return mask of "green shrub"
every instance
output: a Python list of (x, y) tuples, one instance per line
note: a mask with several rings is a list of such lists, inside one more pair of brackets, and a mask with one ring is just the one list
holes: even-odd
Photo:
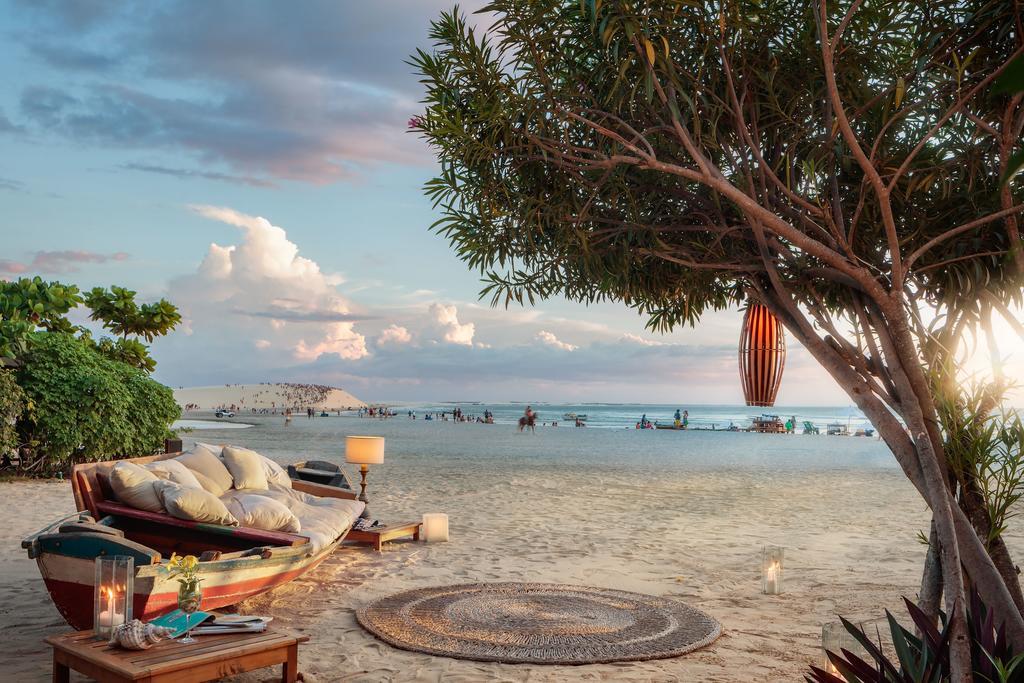
[(16, 383), (13, 371), (0, 369), (0, 462), (4, 462), (17, 449), (18, 441), (14, 423), (21, 415), (25, 408), (25, 398), (24, 393)]
[(34, 474), (44, 475), (67, 472), (74, 463), (148, 454), (159, 451), (165, 438), (171, 437), (170, 425), (181, 414), (169, 388), (149, 378), (144, 371), (107, 357), (88, 341), (63, 332), (40, 332), (33, 335), (30, 354), (18, 371), (17, 379), (31, 405), (17, 427), (23, 442), (28, 444), (35, 456)]

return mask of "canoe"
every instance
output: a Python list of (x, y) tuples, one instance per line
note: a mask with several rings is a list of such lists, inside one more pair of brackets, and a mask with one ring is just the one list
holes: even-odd
[[(316, 567), (336, 549), (349, 530), (318, 549), (303, 535), (183, 521), (164, 514), (136, 510), (104, 498), (98, 475), (111, 469), (113, 462), (76, 465), (72, 472), (72, 484), (79, 513), (77, 521), (62, 520), (21, 542), (38, 567), (50, 595), (59, 612), (72, 627), (79, 630), (92, 628), (95, 557), (120, 555), (134, 558), (133, 617), (146, 621), (177, 608), (178, 583), (166, 566), (172, 552), (199, 556), (198, 574), (202, 581), (202, 609), (215, 609), (229, 606), (298, 578)], [(292, 488), (314, 495), (350, 499), (355, 497), (350, 491), (305, 481), (295, 481)], [(156, 458), (149, 457), (131, 459), (142, 464)]]

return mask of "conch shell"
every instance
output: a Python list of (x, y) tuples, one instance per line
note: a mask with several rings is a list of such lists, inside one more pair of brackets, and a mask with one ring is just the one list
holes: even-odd
[(173, 633), (173, 629), (144, 623), (136, 618), (129, 622), (115, 627), (109, 644), (132, 650), (140, 650), (147, 649), (161, 640), (167, 638)]

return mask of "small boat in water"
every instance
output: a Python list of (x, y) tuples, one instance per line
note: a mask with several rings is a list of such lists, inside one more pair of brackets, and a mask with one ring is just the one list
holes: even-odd
[[(206, 610), (229, 606), (302, 576), (325, 560), (340, 544), (363, 507), (352, 491), (305, 481), (292, 481), (292, 490), (311, 496), (344, 500), (346, 504), (321, 502), (308, 498), (313, 506), (333, 508), (347, 520), (340, 533), (314, 539), (307, 535), (185, 521), (166, 514), (135, 509), (114, 500), (108, 478), (115, 461), (74, 465), (71, 478), (78, 515), (57, 522), (21, 542), (31, 559), (35, 559), (49, 593), (59, 612), (72, 627), (80, 630), (93, 628), (95, 559), (100, 556), (128, 556), (134, 559), (133, 617), (147, 621), (177, 608), (178, 582), (169, 571), (167, 561), (173, 553), (198, 556), (198, 572), (202, 582), (202, 608)], [(177, 454), (129, 459), (136, 464), (143, 464)]]
[(566, 413), (562, 416), (566, 420), (573, 420), (586, 421), (588, 417), (587, 414)]

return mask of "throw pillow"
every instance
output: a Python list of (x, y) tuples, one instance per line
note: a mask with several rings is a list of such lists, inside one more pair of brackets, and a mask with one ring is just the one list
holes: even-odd
[(154, 473), (135, 463), (123, 461), (117, 463), (110, 472), (109, 482), (117, 500), (134, 508), (152, 512), (165, 512), (164, 507), (153, 485), (160, 480)]
[(217, 455), (204, 446), (197, 444), (193, 449), (174, 459), (187, 467), (195, 475), (198, 482), (203, 489), (218, 497), (222, 495), (233, 486), (232, 475)]
[(238, 520), (233, 517), (222, 501), (211, 493), (201, 488), (187, 488), (170, 481), (158, 480), (153, 485), (161, 499), (166, 510), (173, 516), (180, 519), (191, 521), (229, 526), (238, 526)]
[(265, 467), (261, 456), (255, 452), (248, 449), (231, 446), (224, 446), (222, 453), (222, 458), (234, 480), (234, 488), (242, 489), (268, 490), (268, 482)]

